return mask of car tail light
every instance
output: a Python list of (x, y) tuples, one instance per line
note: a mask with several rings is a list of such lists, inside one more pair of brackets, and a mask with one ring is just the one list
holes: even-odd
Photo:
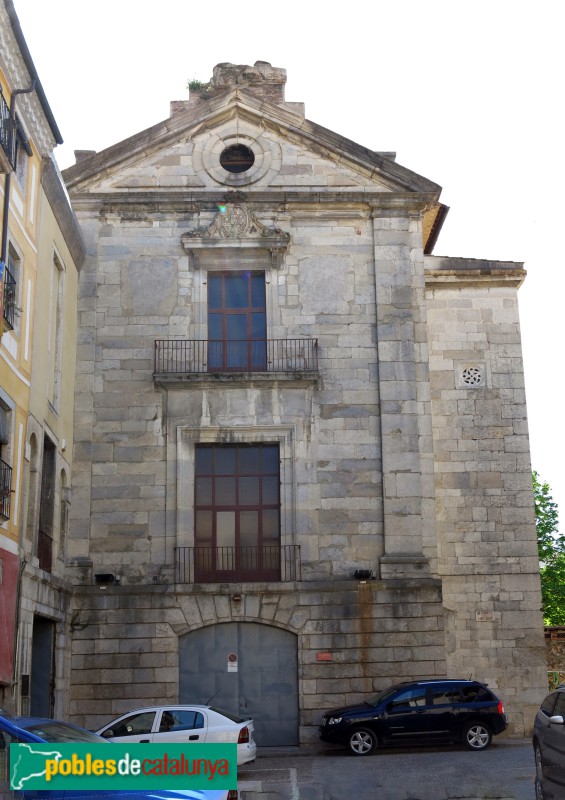
[(497, 708), (497, 712), (501, 715), (503, 715), (505, 714), (505, 710), (504, 705), (502, 701), (499, 701)]
[(238, 740), (238, 744), (247, 743), (250, 741), (250, 737), (249, 730), (247, 726), (245, 726), (240, 730)]

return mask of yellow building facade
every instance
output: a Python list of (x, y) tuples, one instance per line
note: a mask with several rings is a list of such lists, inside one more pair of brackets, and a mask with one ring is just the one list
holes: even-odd
[(0, 705), (18, 711), (50, 714), (54, 711), (58, 684), (54, 673), (64, 670), (64, 634), (59, 635), (60, 611), (65, 605), (64, 539), (71, 495), (71, 469), (74, 371), (76, 348), (77, 275), (84, 256), (81, 236), (53, 158), (53, 150), (62, 140), (32, 61), (11, 0), (0, 0), (0, 184), (1, 230), (0, 453), (0, 627), (5, 633), (0, 644)]

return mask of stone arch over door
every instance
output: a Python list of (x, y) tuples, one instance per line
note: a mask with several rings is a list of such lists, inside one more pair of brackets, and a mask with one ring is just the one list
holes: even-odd
[(291, 632), (271, 625), (246, 622), (230, 622), (212, 625), (189, 632), (179, 638), (179, 703), (208, 703), (231, 712), (254, 720), (257, 746), (298, 745), (298, 680), (297, 635)]

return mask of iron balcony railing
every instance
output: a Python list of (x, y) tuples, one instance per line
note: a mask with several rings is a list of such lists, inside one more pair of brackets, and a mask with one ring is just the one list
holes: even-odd
[(2, 163), (5, 167), (5, 171), (9, 171), (8, 167), (12, 169), (15, 168), (15, 151), (14, 122), (10, 116), (9, 106), (0, 88), (0, 146), (2, 150)]
[(286, 373), (307, 372), (318, 372), (318, 339), (275, 339), (273, 340), (220, 340), (216, 341), (196, 340), (155, 340), (155, 374), (193, 374), (223, 372), (279, 372)]
[(6, 264), (4, 271), (3, 300), (3, 317), (8, 326), (12, 329), (14, 329), (15, 323), (15, 318), (17, 309), (16, 304), (16, 289), (17, 285), (13, 274)]
[(0, 458), (0, 519), (5, 520), (10, 519), (11, 504), (12, 468)]
[(227, 547), (218, 547), (204, 546), (175, 548), (175, 568), (177, 583), (261, 582), (301, 581), (300, 545), (278, 545)]

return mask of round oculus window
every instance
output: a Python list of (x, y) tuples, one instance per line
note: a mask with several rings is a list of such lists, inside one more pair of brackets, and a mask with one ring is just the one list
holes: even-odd
[(220, 165), (227, 171), (231, 173), (241, 173), (245, 172), (253, 166), (255, 159), (254, 154), (250, 148), (242, 144), (236, 144), (228, 147), (220, 154)]

